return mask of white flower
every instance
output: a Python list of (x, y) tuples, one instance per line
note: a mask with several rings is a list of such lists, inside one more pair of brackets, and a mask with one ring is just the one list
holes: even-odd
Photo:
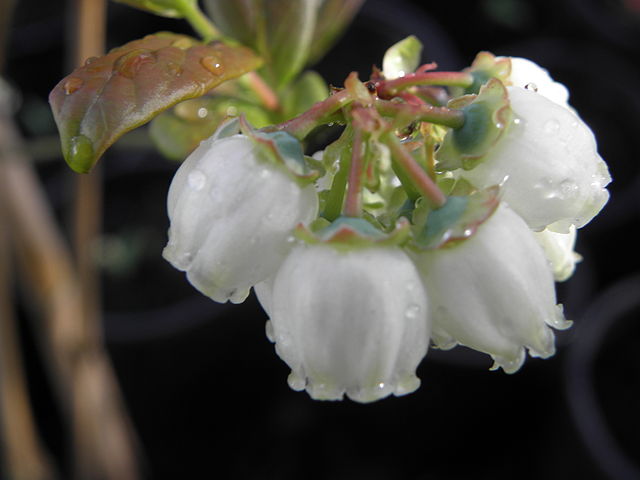
[(312, 185), (302, 188), (281, 168), (260, 157), (257, 147), (245, 136), (235, 135), (217, 141), (205, 140), (185, 161), (178, 170), (172, 182), (168, 197), (168, 211), (170, 220), (169, 241), (162, 254), (176, 268), (187, 272), (187, 278), (199, 290), (216, 301), (240, 303), (245, 299), (252, 286), (274, 274), (292, 246), (287, 240), (297, 223), (310, 221), (316, 216), (317, 198)]
[[(513, 86), (521, 88), (527, 88), (532, 90), (552, 101), (557, 104), (566, 108), (570, 108), (568, 104), (569, 93), (566, 87), (561, 83), (554, 81), (549, 74), (547, 70), (541, 67), (532, 61), (524, 58), (516, 57), (509, 57), (511, 62), (511, 72), (509, 80)], [(497, 57), (498, 60), (505, 57)]]
[(546, 229), (540, 232), (533, 232), (538, 242), (542, 247), (548, 260), (554, 275), (554, 279), (559, 282), (567, 280), (574, 272), (576, 263), (580, 261), (582, 257), (574, 251), (577, 232), (573, 225), (568, 233), (557, 233)]
[(521, 215), (533, 230), (539, 231), (548, 226), (555, 231), (567, 233), (572, 224), (579, 228), (590, 221), (602, 208), (610, 196), (605, 188), (611, 179), (606, 165), (598, 153), (593, 133), (581, 119), (566, 109), (554, 103), (538, 93), (517, 87), (508, 87), (513, 116), (513, 121), (483, 161), (472, 170), (461, 172), (462, 176), (481, 189), (506, 181), (504, 185), (504, 199), (517, 213)]
[(494, 361), (494, 369), (500, 367), (509, 374), (517, 371), (524, 361), (526, 347), (532, 356), (545, 358), (555, 354), (554, 335), (548, 324), (558, 328), (566, 328), (571, 324), (564, 320), (561, 307), (556, 305), (553, 277), (541, 248), (521, 218), (503, 203), (488, 220), (480, 226), (474, 236), (452, 247), (424, 252), (414, 255), (430, 298), (433, 322), (432, 335), (435, 344), (441, 348), (451, 348), (458, 343), (491, 355)]
[(409, 258), (400, 248), (376, 246), (341, 252), (328, 245), (319, 244), (311, 245), (301, 244), (292, 250), (273, 280), (256, 286), (258, 297), (271, 319), (268, 329), (270, 340), (275, 341), (277, 353), (292, 369), (288, 384), (295, 390), (306, 390), (313, 399), (342, 400), (344, 392), (355, 401), (370, 402), (391, 394), (402, 395), (414, 391), (421, 383), (415, 375), (415, 369), (428, 350), (429, 324), (427, 318), (427, 299), (418, 272)]

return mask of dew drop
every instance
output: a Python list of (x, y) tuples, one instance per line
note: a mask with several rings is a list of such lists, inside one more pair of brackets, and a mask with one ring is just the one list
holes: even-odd
[(496, 122), (495, 125), (496, 128), (499, 129), (503, 129), (504, 127), (504, 123), (500, 122)]
[(286, 238), (286, 242), (290, 244), (294, 243), (296, 239), (293, 235), (291, 235)]
[(229, 106), (226, 110), (226, 115), (230, 117), (234, 117), (238, 115), (238, 111), (236, 107), (234, 106)]
[(200, 190), (205, 186), (207, 179), (206, 175), (201, 171), (196, 169), (189, 173), (187, 180), (189, 187), (196, 191)]
[(118, 74), (130, 79), (134, 78), (143, 65), (148, 64), (155, 63), (156, 59), (153, 53), (147, 49), (136, 49), (118, 58), (114, 63), (113, 71)]
[(69, 77), (65, 82), (63, 86), (66, 95), (70, 95), (74, 93), (80, 89), (84, 85), (84, 81), (80, 78), (76, 77)]
[(260, 177), (264, 179), (268, 178), (271, 174), (271, 172), (267, 169), (265, 168), (260, 171)]
[(398, 381), (394, 393), (396, 395), (403, 395), (408, 394), (413, 392), (419, 388), (421, 382), (415, 374), (410, 374)]
[(182, 68), (177, 64), (173, 62), (169, 62), (166, 66), (168, 73), (172, 76), (178, 77), (183, 73)]
[(197, 114), (198, 118), (203, 119), (208, 116), (208, 112), (207, 108), (201, 107), (200, 107), (197, 112)]
[(543, 127), (544, 132), (548, 134), (555, 134), (559, 131), (560, 127), (560, 123), (555, 119), (551, 119), (547, 121), (546, 121)]
[(87, 58), (84, 63), (84, 66), (87, 66), (93, 63), (97, 60), (98, 60), (98, 57), (94, 56), (90, 56), (92, 57)]
[(266, 322), (265, 329), (266, 335), (269, 341), (273, 343), (275, 343), (275, 337), (273, 325), (270, 319)]
[(306, 383), (305, 378), (297, 374), (292, 371), (288, 377), (287, 382), (290, 388), (296, 391), (300, 391), (305, 389)]
[(76, 169), (84, 172), (88, 171), (91, 166), (94, 155), (93, 143), (89, 138), (84, 135), (76, 135), (69, 140), (69, 164)]
[(536, 84), (532, 82), (527, 84), (526, 84), (524, 88), (527, 90), (533, 91), (534, 92), (538, 92), (538, 88)]
[(192, 41), (185, 37), (182, 37), (178, 39), (171, 43), (171, 46), (178, 48), (182, 50), (186, 50), (192, 46)]
[(218, 77), (224, 73), (224, 68), (217, 57), (213, 56), (204, 56), (200, 61), (201, 65), (207, 70)]
[(513, 121), (514, 124), (517, 125), (521, 124), (521, 119), (519, 118), (515, 118)]
[(468, 228), (463, 231), (463, 236), (466, 238), (471, 237), (473, 233), (473, 230), (469, 228)]
[(413, 319), (417, 318), (417, 317), (420, 312), (420, 306), (416, 304), (412, 304), (406, 309), (405, 313), (405, 317), (409, 319)]

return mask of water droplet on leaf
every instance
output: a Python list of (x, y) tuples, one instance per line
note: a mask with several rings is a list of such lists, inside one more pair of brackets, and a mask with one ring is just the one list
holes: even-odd
[(150, 50), (144, 49), (136, 49), (120, 57), (114, 62), (113, 71), (127, 78), (131, 79), (136, 76), (141, 67), (146, 64), (155, 63), (156, 59), (154, 55)]
[(204, 56), (200, 61), (201, 65), (206, 69), (213, 74), (218, 76), (224, 74), (224, 68), (217, 57), (213, 56)]
[(84, 172), (88, 171), (93, 162), (92, 162), (94, 155), (94, 150), (92, 141), (87, 137), (83, 135), (78, 135), (71, 138), (69, 142), (68, 161), (70, 165), (76, 169)]
[(538, 88), (536, 84), (532, 82), (527, 84), (526, 84), (524, 88), (527, 90), (533, 91), (534, 92), (538, 92)]

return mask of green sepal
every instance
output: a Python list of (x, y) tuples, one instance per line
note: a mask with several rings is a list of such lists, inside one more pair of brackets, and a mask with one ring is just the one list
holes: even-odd
[(297, 226), (294, 233), (297, 238), (309, 244), (325, 244), (340, 250), (350, 250), (356, 248), (364, 248), (376, 246), (394, 246), (401, 245), (407, 242), (410, 234), (410, 223), (405, 219), (400, 219), (393, 230), (387, 234), (364, 218), (340, 216), (327, 226), (314, 232), (303, 224)]
[[(477, 231), (479, 226), (489, 219), (499, 204), (499, 189), (496, 185), (465, 196), (449, 196), (445, 205), (438, 209), (428, 210), (427, 202), (422, 202), (417, 205), (413, 220), (417, 219), (413, 242), (409, 245), (416, 250), (428, 250), (451, 247), (472, 237)], [(423, 216), (424, 220), (417, 218)]]
[(420, 64), (422, 48), (422, 44), (417, 37), (411, 35), (391, 46), (385, 53), (383, 59), (383, 73), (387, 79), (397, 78), (413, 72)]
[(500, 80), (504, 85), (509, 85), (509, 78), (511, 74), (511, 60), (507, 56), (499, 59), (489, 52), (484, 51), (478, 53), (471, 66), (464, 71), (471, 73), (474, 80), (473, 84), (465, 89), (452, 89), (452, 95), (457, 96), (468, 94), (477, 94), (483, 85), (493, 78)]
[(245, 135), (259, 148), (262, 154), (263, 158), (282, 168), (302, 187), (310, 184), (318, 178), (319, 172), (315, 170), (311, 170), (307, 164), (300, 141), (288, 133), (283, 131), (267, 132), (256, 130), (248, 123), (244, 117), (240, 117), (240, 130)]
[(436, 154), (438, 170), (454, 170), (460, 168), (470, 170), (480, 163), (500, 139), (510, 124), (513, 114), (511, 109), (507, 90), (499, 80), (491, 79), (480, 91), (477, 96), (468, 95), (454, 99), (449, 102), (449, 107), (462, 110), (465, 116), (464, 126), (449, 131)]

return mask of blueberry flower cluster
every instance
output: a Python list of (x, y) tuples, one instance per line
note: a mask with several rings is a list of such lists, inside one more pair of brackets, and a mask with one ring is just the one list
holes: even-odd
[[(555, 354), (554, 329), (570, 327), (556, 298), (554, 282), (569, 279), (580, 257), (573, 250), (578, 229), (587, 224), (608, 201), (609, 170), (597, 152), (594, 134), (568, 103), (568, 90), (532, 61), (480, 53), (470, 67), (461, 72), (439, 72), (434, 64), (419, 65), (420, 45), (413, 36), (388, 49), (381, 71), (376, 69), (365, 83), (352, 73), (343, 87), (299, 116), (281, 124), (255, 131), (244, 119), (231, 119), (191, 154), (177, 172), (169, 192), (168, 207), (171, 224), (164, 256), (199, 290), (217, 302), (243, 302), (252, 287), (269, 318), (266, 334), (290, 369), (289, 384), (294, 390), (306, 390), (314, 399), (369, 401), (412, 392), (421, 384), (415, 373), (430, 344), (444, 350), (461, 344), (492, 356), (493, 368), (516, 373), (528, 355), (545, 358)], [(312, 157), (304, 156), (302, 142), (316, 126), (333, 123), (345, 125), (340, 138)]]

